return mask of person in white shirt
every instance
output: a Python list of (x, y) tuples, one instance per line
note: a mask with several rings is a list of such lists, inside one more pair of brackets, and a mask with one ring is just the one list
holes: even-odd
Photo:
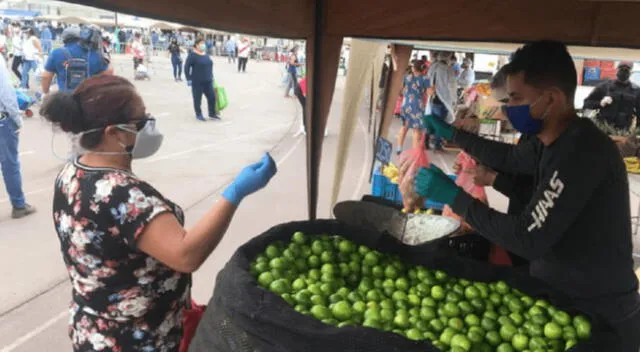
[(475, 80), (475, 74), (472, 67), (472, 61), (468, 58), (464, 58), (462, 65), (462, 70), (458, 78), (458, 84), (459, 88), (466, 89), (472, 87)]
[(23, 63), (21, 84), (21, 88), (25, 89), (29, 89), (29, 74), (31, 70), (35, 70), (38, 65), (38, 58), (41, 52), (41, 47), (40, 40), (35, 36), (35, 32), (33, 28), (28, 28), (24, 31), (23, 56)]
[(248, 39), (249, 38), (243, 37), (238, 47), (238, 72), (246, 72), (246, 67), (250, 53), (251, 49), (251, 44)]

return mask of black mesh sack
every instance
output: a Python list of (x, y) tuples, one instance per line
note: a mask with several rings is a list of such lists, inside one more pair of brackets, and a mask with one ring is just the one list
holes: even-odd
[[(315, 352), (343, 351), (356, 352), (400, 351), (405, 352), (436, 352), (440, 350), (427, 341), (412, 341), (394, 333), (363, 327), (349, 327), (337, 328), (295, 311), (279, 296), (259, 286), (249, 271), (250, 262), (271, 243), (278, 240), (288, 242), (293, 233), (301, 231), (308, 235), (330, 234), (343, 236), (356, 243), (373, 248), (385, 253), (400, 255), (408, 264), (420, 264), (432, 269), (439, 269), (447, 272), (450, 276), (485, 282), (503, 280), (511, 286), (534, 297), (546, 298), (556, 306), (573, 314), (580, 312), (590, 317), (592, 322), (592, 340), (603, 341), (610, 338), (610, 331), (596, 317), (587, 313), (580, 307), (574, 307), (568, 299), (539, 281), (512, 269), (493, 266), (457, 256), (434, 254), (429, 257), (414, 251), (390, 236), (348, 226), (333, 220), (312, 221), (288, 223), (274, 227), (241, 246), (218, 274), (214, 294), (191, 342), (189, 352), (265, 352), (270, 351)], [(569, 351), (575, 352), (600, 351), (592, 341), (583, 341)]]

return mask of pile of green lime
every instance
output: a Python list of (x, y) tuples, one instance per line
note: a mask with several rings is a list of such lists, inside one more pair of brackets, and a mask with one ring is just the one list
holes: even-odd
[(350, 326), (363, 326), (396, 333), (412, 340), (428, 340), (443, 351), (461, 352), (466, 351), (531, 351), (565, 351), (591, 335), (591, 325), (588, 319), (580, 315), (574, 317), (550, 305), (547, 301), (530, 297), (502, 282), (483, 283), (450, 277), (443, 271), (405, 265), (398, 257), (381, 253), (338, 236), (309, 236), (297, 231), (288, 244), (278, 242), (270, 244), (251, 264), (251, 271), (260, 285), (279, 295), (297, 311), (338, 327)]

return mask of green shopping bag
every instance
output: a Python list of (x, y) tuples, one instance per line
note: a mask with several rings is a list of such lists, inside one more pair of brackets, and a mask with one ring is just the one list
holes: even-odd
[(216, 82), (214, 82), (214, 90), (216, 97), (216, 109), (217, 111), (221, 111), (225, 109), (228, 105), (228, 99), (227, 97), (225, 88), (221, 86)]

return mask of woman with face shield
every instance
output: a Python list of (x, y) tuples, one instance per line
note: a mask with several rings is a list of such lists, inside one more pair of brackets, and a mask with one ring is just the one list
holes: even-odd
[(203, 263), (221, 240), (241, 200), (265, 186), (276, 172), (276, 166), (268, 153), (258, 162), (247, 167), (223, 193), (222, 197), (191, 229), (185, 229), (182, 209), (132, 172), (132, 160), (151, 156), (160, 148), (163, 138), (156, 125), (156, 120), (146, 113), (143, 101), (130, 82), (119, 76), (99, 75), (85, 80), (72, 92), (57, 92), (48, 97), (41, 109), (41, 115), (64, 131), (76, 134), (85, 152), (65, 166), (56, 178), (53, 205), (53, 219), (60, 241), (62, 254), (73, 287), (69, 329), (74, 351), (118, 350), (123, 351), (177, 351), (182, 337), (182, 320), (185, 306), (190, 299), (191, 274)]

